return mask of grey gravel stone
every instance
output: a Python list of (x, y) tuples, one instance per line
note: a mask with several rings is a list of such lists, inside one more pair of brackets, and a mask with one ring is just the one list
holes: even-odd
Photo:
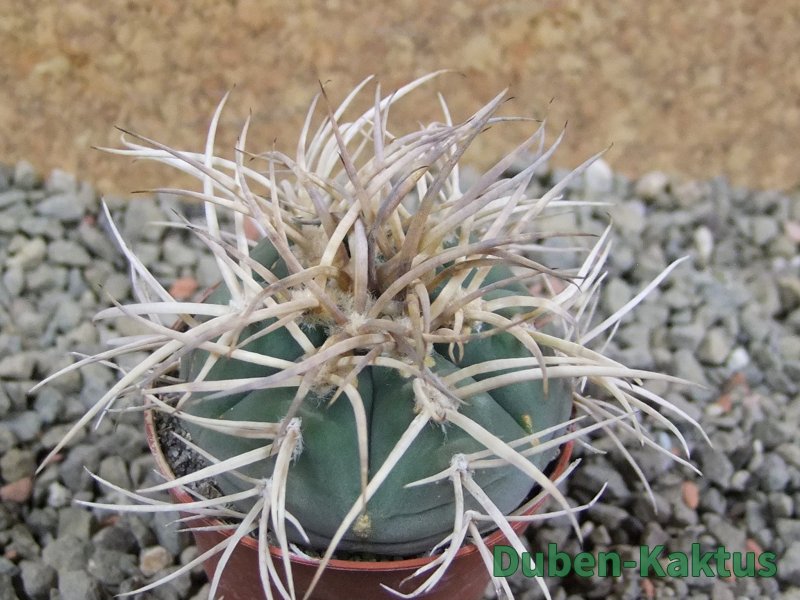
[[(82, 276), (81, 270), (76, 267), (69, 268), (66, 293), (71, 298), (80, 299), (86, 291), (87, 293), (88, 288)], [(80, 304), (76, 303), (76, 307), (80, 308)], [(60, 304), (57, 308), (60, 308)]]
[(113, 266), (110, 262), (102, 260), (96, 260), (82, 270), (84, 278), (90, 288), (94, 289), (94, 288), (103, 286), (114, 270)]
[(63, 289), (67, 281), (68, 271), (62, 267), (45, 263), (30, 271), (26, 271), (26, 287), (29, 292), (38, 293), (55, 289)]
[(713, 585), (710, 597), (713, 600), (735, 600), (736, 597), (733, 591), (722, 582), (718, 581), (713, 584)]
[(11, 575), (0, 573), (0, 600), (19, 600), (19, 598), (15, 592), (14, 589)]
[(724, 494), (718, 489), (714, 487), (709, 487), (703, 491), (700, 497), (700, 505), (701, 509), (714, 514), (724, 514), (727, 509), (727, 503)]
[(778, 535), (788, 547), (794, 541), (800, 540), (800, 519), (779, 518), (775, 520), (775, 528)]
[(765, 456), (760, 472), (761, 488), (771, 492), (784, 490), (787, 486), (789, 479), (785, 462), (777, 453), (770, 453)]
[(54, 221), (50, 218), (32, 215), (20, 219), (18, 225), (18, 229), (30, 237), (43, 237), (49, 239), (57, 239), (62, 238), (65, 234), (63, 225), (59, 221)]
[(19, 441), (27, 442), (36, 438), (41, 429), (41, 419), (35, 411), (26, 411), (19, 413), (6, 421), (6, 424), (9, 429)]
[(61, 600), (105, 600), (109, 598), (109, 595), (103, 592), (99, 583), (85, 570), (74, 570), (63, 572), (59, 574), (58, 589)]
[(111, 273), (103, 284), (103, 291), (112, 298), (116, 299), (120, 299), (128, 297), (131, 291), (131, 286), (127, 274), (117, 273)]
[(36, 356), (28, 352), (20, 352), (20, 353), (0, 359), (0, 378), (5, 379), (30, 379), (33, 374), (33, 370), (36, 365)]
[[(161, 248), (157, 243), (140, 242), (138, 243), (132, 244), (131, 248), (133, 253), (140, 259), (143, 264), (151, 265), (153, 271), (155, 271), (161, 256)], [(149, 229), (156, 230), (159, 228), (151, 227)]]
[(77, 326), (85, 317), (84, 312), (78, 303), (69, 300), (59, 303), (53, 316), (53, 321), (56, 325), (57, 331), (65, 332)]
[(79, 196), (73, 193), (60, 193), (48, 197), (37, 204), (35, 208), (38, 214), (65, 222), (77, 222), (85, 215), (86, 207)]
[(789, 583), (793, 585), (800, 586), (800, 541), (793, 541), (787, 548), (779, 560), (779, 566), (777, 577), (782, 581)]
[(12, 256), (8, 260), (8, 265), (27, 269), (32, 269), (40, 265), (47, 254), (47, 245), (44, 239), (40, 237), (36, 237), (25, 241), (18, 245)]
[[(655, 521), (663, 525), (669, 524), (672, 518), (672, 507), (666, 498), (661, 494), (655, 494), (651, 497), (643, 493), (633, 495), (633, 501), (630, 505), (631, 507), (630, 512), (645, 522), (650, 521)], [(616, 531), (612, 529), (612, 534), (616, 535)]]
[(91, 554), (91, 545), (88, 540), (81, 539), (73, 535), (64, 535), (56, 538), (47, 545), (42, 552), (42, 560), (48, 565), (60, 572), (84, 569), (87, 567), (89, 558)]
[(55, 423), (63, 413), (64, 404), (65, 400), (64, 395), (60, 390), (50, 387), (43, 387), (37, 394), (34, 403), (34, 407), (43, 424), (48, 425)]
[(27, 213), (27, 208), (19, 204), (12, 205), (5, 209), (0, 211), (0, 233), (7, 234), (13, 233), (19, 231), (19, 224), (21, 220)]
[(777, 222), (772, 218), (765, 216), (755, 216), (750, 220), (751, 226), (751, 235), (755, 244), (762, 246), (774, 239), (778, 232), (779, 226)]
[(92, 541), (96, 547), (122, 552), (127, 554), (138, 553), (138, 544), (136, 538), (128, 528), (118, 525), (111, 525), (101, 529), (93, 536)]
[(777, 283), (779, 290), (779, 297), (783, 311), (788, 312), (792, 311), (800, 307), (800, 277), (788, 274), (777, 278)]
[(727, 455), (713, 448), (701, 446), (698, 456), (698, 459), (705, 478), (723, 488), (728, 487), (731, 478), (734, 472), (734, 468), (730, 460)]
[(27, 194), (24, 190), (18, 189), (12, 189), (0, 192), (0, 209), (13, 205), (26, 202)]
[(632, 200), (623, 205), (619, 205), (612, 208), (610, 212), (612, 218), (615, 225), (623, 235), (640, 235), (644, 230), (647, 223), (647, 210), (643, 202)]
[(16, 576), (20, 572), (20, 568), (16, 564), (4, 557), (0, 556), (0, 576)]
[(178, 556), (183, 548), (189, 543), (190, 537), (188, 533), (184, 531), (180, 531), (176, 525), (176, 521), (178, 517), (177, 513), (160, 512), (155, 514), (153, 518), (153, 528), (159, 545), (165, 547), (172, 557)]
[(89, 538), (94, 525), (95, 520), (93, 514), (80, 507), (74, 506), (69, 506), (61, 509), (58, 514), (58, 526), (57, 533), (58, 537), (71, 536), (84, 540)]
[(782, 360), (787, 361), (796, 361), (800, 360), (800, 335), (786, 335), (781, 338), (778, 343), (778, 349)]
[(771, 317), (778, 313), (781, 307), (780, 298), (777, 282), (762, 272), (757, 274), (746, 284), (761, 314)]
[(720, 545), (725, 547), (727, 551), (744, 553), (746, 550), (745, 546), (746, 538), (745, 532), (735, 526), (723, 517), (714, 513), (705, 513), (704, 518), (705, 524), (709, 531)]
[(55, 569), (43, 563), (27, 560), (23, 560), (20, 564), (22, 584), (26, 594), (33, 600), (44, 600), (50, 598), (50, 590), (56, 588), (57, 576)]
[(34, 455), (31, 451), (16, 448), (12, 448), (0, 457), (0, 476), (8, 482), (14, 481), (32, 475), (36, 468), (36, 461)]
[(127, 514), (122, 517), (122, 522), (131, 534), (135, 537), (137, 545), (140, 549), (146, 547), (156, 545), (158, 542), (154, 529), (151, 527), (152, 519), (146, 519), (141, 516), (131, 514)]
[(26, 525), (20, 524), (15, 524), (8, 532), (8, 539), (11, 541), (5, 546), (5, 551), (10, 553), (19, 555), (21, 559), (38, 560), (41, 553), (41, 547), (34, 538), (30, 530)]
[(715, 365), (719, 365), (723, 364), (729, 355), (732, 349), (734, 341), (723, 328), (716, 327), (709, 330), (703, 340), (698, 350), (698, 357), (703, 361), (709, 364)]
[(684, 285), (678, 285), (672, 287), (662, 294), (661, 299), (664, 304), (677, 311), (692, 308), (693, 304), (693, 299)]
[[(656, 171), (645, 174), (635, 183), (635, 191), (636, 195), (646, 200), (656, 200), (666, 195), (666, 192), (670, 182), (668, 175), (662, 172)], [(669, 206), (668, 202), (665, 198), (658, 204)]]
[[(679, 348), (673, 355), (673, 372), (676, 376), (701, 385), (707, 385), (706, 372), (690, 350), (686, 348)], [(696, 390), (690, 390), (689, 393), (692, 393)]]
[(99, 458), (96, 450), (93, 446), (86, 444), (81, 444), (72, 448), (64, 461), (58, 465), (59, 476), (63, 483), (73, 492), (77, 492), (89, 488), (92, 484), (92, 480), (86, 471), (96, 472), (99, 465)]
[(49, 192), (73, 192), (77, 191), (78, 183), (75, 175), (61, 169), (53, 169), (50, 173), (45, 182), (45, 189)]
[(177, 236), (167, 236), (163, 242), (163, 255), (170, 264), (177, 267), (187, 267), (196, 263), (197, 259), (197, 253), (191, 248), (186, 245), (186, 243)]
[(689, 208), (700, 203), (703, 198), (708, 196), (710, 192), (710, 186), (708, 182), (698, 181), (686, 181), (674, 186), (674, 195), (678, 204), (682, 208)]
[(14, 302), (19, 310), (17, 313), (16, 324), (17, 329), (23, 336), (30, 337), (37, 337), (44, 333), (46, 328), (49, 315), (47, 310), (38, 311), (32, 310), (27, 310), (27, 307), (23, 308), (25, 305), (20, 298)]
[(671, 515), (671, 524), (681, 527), (693, 526), (697, 524), (699, 519), (698, 513), (694, 508), (687, 506), (684, 499), (680, 496), (680, 489), (674, 488), (663, 491), (666, 497), (670, 499)]
[(13, 183), (16, 188), (23, 190), (29, 190), (33, 189), (41, 184), (41, 177), (30, 162), (22, 160), (17, 162), (14, 170)]
[(208, 288), (216, 284), (220, 279), (219, 271), (217, 266), (216, 259), (212, 256), (205, 255), (200, 257), (197, 265), (196, 276), (199, 286), (203, 289)]
[[(117, 586), (130, 577), (139, 574), (139, 569), (137, 566), (137, 558), (133, 555), (114, 550), (103, 548), (99, 548), (92, 555), (88, 563), (88, 572), (100, 582), (108, 586)], [(149, 574), (142, 573), (146, 576)]]
[(4, 417), (10, 412), (11, 408), (11, 400), (5, 392), (1, 386), (0, 388), (0, 421)]
[(160, 239), (163, 234), (163, 228), (151, 224), (155, 222), (165, 221), (165, 216), (159, 207), (149, 201), (136, 199), (129, 202), (128, 201), (124, 219), (124, 224), (121, 230), (122, 237), (127, 241), (140, 240), (156, 241)]
[(729, 487), (732, 490), (738, 491), (742, 491), (746, 490), (749, 484), (751, 479), (751, 473), (745, 470), (739, 470), (734, 473), (731, 477)]
[(2, 283), (9, 294), (14, 297), (19, 296), (23, 291), (25, 284), (25, 278), (23, 268), (18, 265), (9, 265), (3, 274), (2, 279)]
[(683, 325), (675, 325), (669, 329), (668, 340), (672, 349), (687, 349), (694, 352), (703, 339), (706, 332), (705, 328), (698, 321)]
[(602, 301), (605, 311), (610, 314), (615, 312), (630, 300), (636, 294), (631, 292), (630, 288), (623, 280), (615, 279), (606, 286), (603, 291)]
[(597, 509), (596, 511), (592, 511), (592, 519), (598, 523), (605, 525), (608, 530), (612, 531), (617, 528), (620, 524), (628, 515), (626, 511), (612, 504), (596, 504), (593, 508)]
[(595, 493), (599, 491), (604, 484), (608, 484), (604, 496), (608, 498), (624, 499), (630, 496), (630, 492), (624, 480), (617, 471), (604, 465), (590, 465), (581, 470), (580, 477), (576, 479), (575, 485), (587, 490)]
[(48, 258), (52, 263), (70, 266), (86, 266), (91, 262), (91, 258), (87, 251), (78, 243), (70, 240), (56, 240), (47, 245), (47, 250)]
[(124, 460), (119, 456), (115, 455), (111, 455), (103, 459), (99, 465), (98, 474), (101, 478), (116, 486), (128, 489), (131, 487), (131, 483), (126, 464)]
[(780, 455), (787, 463), (796, 467), (800, 467), (800, 446), (793, 443), (781, 443), (776, 449), (776, 453)]
[(10, 508), (6, 504), (0, 503), (0, 531), (5, 532), (11, 528), (15, 521), (14, 516), (11, 512)]
[(668, 541), (669, 536), (659, 524), (655, 522), (650, 522), (645, 525), (642, 541), (644, 545), (650, 548), (654, 548), (656, 546), (664, 544)]
[(4, 454), (10, 450), (18, 441), (18, 439), (11, 429), (7, 424), (0, 422), (0, 454)]
[(636, 266), (636, 257), (634, 252), (631, 248), (622, 246), (618, 248), (613, 254), (609, 256), (609, 260), (614, 269), (623, 274), (631, 271)]
[(104, 258), (109, 259), (119, 255), (118, 251), (114, 245), (99, 227), (82, 222), (78, 228), (78, 237), (83, 246), (90, 250), (93, 255)]
[(27, 407), (27, 394), (28, 388), (25, 381), (7, 381), (1, 386), (4, 390), (11, 403), (13, 412), (23, 412)]

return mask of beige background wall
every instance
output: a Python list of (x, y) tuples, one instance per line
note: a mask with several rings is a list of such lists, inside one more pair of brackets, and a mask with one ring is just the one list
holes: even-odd
[[(89, 146), (117, 143), (113, 125), (125, 126), (176, 147), (200, 147), (208, 117), (222, 94), (237, 85), (224, 121), (222, 143), (230, 145), (249, 108), (255, 113), (250, 149), (291, 148), (318, 79), (326, 80), (331, 97), (337, 101), (366, 74), (377, 73), (386, 91), (432, 69), (451, 67), (462, 73), (443, 78), (397, 110), (397, 124), (425, 106), (424, 118), (436, 117), (435, 91), (444, 91), (456, 117), (464, 118), (506, 85), (515, 98), (504, 111), (538, 117), (549, 115), (553, 133), (569, 118), (569, 135), (555, 163), (569, 167), (613, 141), (607, 160), (614, 169), (633, 176), (656, 168), (699, 179), (724, 174), (743, 186), (791, 188), (800, 182), (798, 135), (800, 131), (800, 3), (789, 0), (706, 0), (702, 1), (594, 0), (581, 1), (491, 0), (342, 0), (283, 2), (252, 0), (110, 0), (56, 1), (0, 0), (0, 161), (30, 160), (42, 170), (61, 167), (95, 183), (104, 192), (123, 192), (172, 182), (169, 174), (94, 151)], [(492, 133), (479, 146), (476, 160), (487, 160), (522, 136), (514, 128)]]

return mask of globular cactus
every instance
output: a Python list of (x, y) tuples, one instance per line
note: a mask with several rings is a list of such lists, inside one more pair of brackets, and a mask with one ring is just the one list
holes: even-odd
[[(450, 351), (445, 339), (475, 334), (478, 326), (468, 318), (461, 333), (442, 333), (440, 343), (416, 344), (411, 312), (419, 305), (414, 293), (428, 294), (425, 302), (436, 303), (437, 268), (414, 278), (387, 312), (369, 317), (370, 299), (361, 313), (353, 313), (350, 306), (339, 306), (349, 319), (343, 328), (324, 310), (294, 319), (313, 346), (306, 351), (283, 326), (241, 347), (245, 351), (290, 362), (293, 369), (337, 344), (349, 346), (349, 341), (360, 336), (372, 336), (309, 374), (309, 390), (294, 411), (299, 386), (267, 387), (270, 377), (280, 381), (286, 369), (220, 356), (203, 380), (224, 381), (235, 389), (243, 378), (263, 378), (256, 388), (197, 403), (186, 409), (189, 414), (214, 419), (282, 423), (290, 413), (299, 420), (303, 444), (286, 477), (286, 507), (302, 524), (312, 543), (324, 550), (369, 481), (374, 478), (392, 450), (429, 401), (431, 423), (423, 427), (342, 540), (339, 549), (407, 557), (428, 550), (451, 531), (456, 508), (452, 487), (445, 480), (432, 485), (406, 488), (408, 484), (448, 469), (454, 456), (482, 451), (485, 447), (462, 428), (449, 426), (446, 411), (455, 410), (506, 443), (567, 422), (572, 406), (570, 381), (552, 378), (546, 393), (540, 380), (523, 381), (458, 398), (458, 387), (487, 379), (487, 374), (459, 377), (458, 386), (445, 383), (444, 378), (497, 360), (536, 360), (531, 350), (511, 332), (484, 329), (490, 335), (463, 342), (463, 349)], [(503, 513), (510, 513), (524, 501), (533, 486), (531, 476), (513, 466), (477, 472), (474, 479)], [(220, 460), (255, 450), (264, 443), (187, 423), (193, 442)], [(484, 302), (505, 297), (523, 301), (531, 295), (514, 281), (506, 267), (493, 267), (478, 291), (506, 278), (512, 280), (479, 296)], [(267, 239), (249, 254), (275, 275), (286, 273), (286, 266)], [(197, 350), (185, 358), (180, 380), (195, 381), (209, 359), (208, 352)], [(272, 478), (276, 456), (241, 469), (254, 478)], [(239, 334), (240, 341), (255, 337), (277, 323), (274, 318), (248, 324)], [(542, 470), (555, 455), (556, 449), (528, 457), (534, 467)], [(432, 311), (430, 330), (453, 329), (452, 315), (437, 318)], [(335, 294), (352, 294), (350, 277), (330, 282)], [(227, 287), (215, 292), (206, 302), (224, 306), (231, 302)], [(226, 493), (241, 492), (245, 483), (228, 477), (222, 487)], [(351, 399), (333, 397), (338, 385), (349, 379)], [(523, 312), (510, 310), (497, 312), (501, 319)], [(464, 508), (481, 508), (473, 499)], [(359, 412), (366, 426), (359, 432)], [(542, 442), (552, 438), (552, 432), (536, 440)], [(374, 297), (384, 292), (375, 283)], [(453, 278), (444, 274), (442, 287)], [(344, 272), (348, 264), (336, 265)]]
[[(511, 533), (506, 520), (539, 486), (559, 502), (577, 528), (574, 510), (542, 472), (564, 442), (598, 429), (629, 432), (658, 450), (637, 419), (641, 412), (681, 435), (653, 406), (682, 414), (643, 386), (641, 380), (670, 377), (628, 368), (586, 347), (589, 342), (615, 325), (653, 286), (648, 287), (616, 314), (587, 331), (609, 247), (609, 230), (598, 237), (575, 269), (553, 270), (538, 261), (547, 213), (572, 205), (561, 197), (569, 177), (539, 197), (528, 195), (532, 178), (561, 140), (545, 150), (543, 124), (520, 146), (463, 189), (458, 167), (465, 149), (485, 128), (514, 120), (496, 115), (505, 95), (500, 94), (465, 122), (454, 125), (443, 101), (444, 120), (396, 138), (386, 126), (389, 108), (435, 74), (421, 78), (383, 99), (377, 89), (374, 106), (349, 123), (342, 117), (362, 83), (335, 112), (322, 92), (313, 103), (294, 158), (273, 150), (251, 158), (245, 151), (246, 123), (232, 160), (214, 155), (217, 109), (203, 154), (177, 151), (142, 137), (116, 153), (161, 161), (198, 177), (203, 190), (180, 192), (205, 204), (206, 226), (186, 225), (207, 243), (220, 267), (220, 285), (202, 302), (176, 302), (119, 239), (130, 260), (140, 303), (106, 310), (97, 317), (134, 316), (153, 330), (87, 362), (145, 349), (149, 357), (123, 377), (78, 423), (80, 427), (132, 390), (141, 390), (151, 406), (180, 420), (189, 434), (188, 445), (209, 460), (209, 466), (151, 489), (160, 490), (213, 478), (222, 497), (196, 503), (196, 512), (240, 519), (236, 538), (265, 527), (287, 557), (291, 544), (323, 553), (322, 569), (336, 550), (407, 557), (439, 547), (442, 559), (418, 593), (433, 587), (467, 535), (480, 545), (480, 533), (498, 526)], [(314, 136), (308, 137), (319, 98), (328, 109)], [(535, 158), (516, 175), (502, 176), (523, 153)], [(221, 231), (218, 210), (232, 212), (233, 231)], [(587, 383), (608, 392), (613, 401), (596, 399), (586, 388)], [(591, 159), (570, 175), (580, 175)]]

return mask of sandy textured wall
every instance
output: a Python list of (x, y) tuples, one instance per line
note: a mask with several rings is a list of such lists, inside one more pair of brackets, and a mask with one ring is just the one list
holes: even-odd
[[(237, 86), (224, 120), (223, 144), (231, 145), (243, 116), (253, 109), (252, 149), (291, 148), (318, 78), (329, 81), (328, 90), (336, 101), (364, 75), (376, 73), (387, 90), (434, 68), (453, 67), (464, 76), (448, 76), (415, 98), (434, 108), (434, 91), (445, 91), (455, 116), (463, 118), (506, 85), (515, 97), (505, 112), (541, 117), (548, 113), (554, 132), (569, 118), (569, 136), (555, 163), (569, 167), (613, 141), (607, 160), (617, 170), (632, 175), (657, 168), (697, 178), (725, 174), (741, 185), (789, 188), (800, 182), (798, 135), (800, 131), (800, 4), (791, 0), (647, 1), (643, 0), (537, 1), (455, 0), (451, 2), (350, 0), (279, 2), (252, 0), (41, 1), (0, 0), (0, 160), (7, 162), (26, 157), (42, 169), (63, 167), (95, 182), (103, 191), (122, 192), (168, 182), (163, 173), (91, 150), (90, 145), (116, 144), (114, 125), (126, 126), (177, 147), (199, 147), (210, 112), (225, 90)], [(482, 140), (477, 156), (487, 160), (499, 146), (520, 139), (521, 133), (510, 128)], [(417, 100), (397, 111), (398, 122), (411, 116)]]

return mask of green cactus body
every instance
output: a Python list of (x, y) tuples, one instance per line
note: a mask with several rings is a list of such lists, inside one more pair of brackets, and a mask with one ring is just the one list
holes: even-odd
[[(481, 451), (485, 447), (453, 424), (430, 422), (417, 437), (338, 547), (342, 550), (406, 556), (426, 551), (451, 531), (455, 511), (453, 486), (446, 480), (408, 488), (404, 485), (448, 469), (454, 455)], [(302, 450), (291, 465), (286, 485), (286, 508), (302, 523), (314, 547), (324, 549), (360, 493), (358, 444), (353, 408), (343, 396), (330, 406), (328, 396), (309, 393), (296, 416), (301, 419)], [(547, 396), (539, 380), (517, 383), (468, 397), (458, 410), (506, 443), (568, 420), (571, 409), (571, 383), (563, 379), (551, 379)], [(356, 382), (368, 418), (369, 478), (373, 476), (416, 415), (412, 381), (393, 369), (372, 365), (361, 371)], [(195, 415), (220, 419), (281, 422), (297, 391), (289, 387), (254, 391), (211, 399), (199, 399), (187, 410)], [(457, 363), (450, 360), (447, 345), (435, 345), (431, 353), (432, 371), (440, 376), (486, 360), (531, 356), (526, 348), (508, 332), (466, 342)], [(505, 515), (517, 508), (528, 496), (534, 482), (513, 466), (475, 471), (473, 477)], [(259, 447), (265, 442), (240, 438), (186, 423), (194, 442), (221, 460)], [(244, 349), (292, 361), (302, 357), (302, 349), (284, 329), (278, 329), (250, 343)], [(212, 380), (268, 376), (276, 370), (222, 356), (205, 379)], [(286, 269), (270, 244), (264, 240), (250, 255), (277, 274)], [(182, 378), (192, 381), (207, 357), (206, 351), (195, 351), (182, 360)], [(274, 457), (241, 469), (248, 476), (263, 478), (271, 477)], [(317, 324), (302, 328), (318, 348), (327, 339), (325, 328)], [(241, 490), (246, 486), (232, 476), (222, 475), (218, 482), (226, 494)], [(532, 455), (529, 459), (538, 469), (544, 469), (555, 452)], [(484, 285), (508, 276), (507, 267), (494, 267)], [(272, 320), (250, 325), (241, 335), (241, 340), (272, 324)], [(229, 292), (222, 286), (207, 301), (225, 305)], [(492, 290), (485, 297), (495, 298), (524, 291), (513, 285), (511, 290)], [(298, 541), (300, 536), (289, 525), (289, 538)], [(480, 508), (469, 496), (466, 508)], [(473, 383), (478, 377), (463, 379), (458, 385)]]

